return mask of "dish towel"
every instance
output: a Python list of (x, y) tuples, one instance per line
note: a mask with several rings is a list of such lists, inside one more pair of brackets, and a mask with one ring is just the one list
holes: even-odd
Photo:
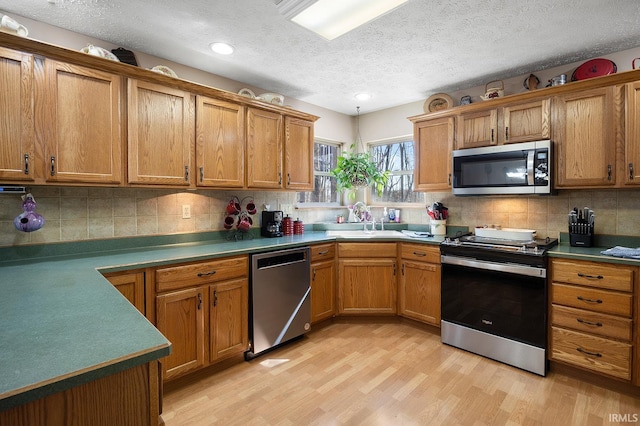
[(640, 260), (640, 248), (629, 248), (620, 246), (616, 246), (606, 250), (601, 251), (601, 254), (611, 256), (636, 259)]
[(405, 230), (400, 231), (405, 235), (412, 238), (424, 238), (433, 237), (433, 234), (432, 234), (428, 232), (420, 232)]

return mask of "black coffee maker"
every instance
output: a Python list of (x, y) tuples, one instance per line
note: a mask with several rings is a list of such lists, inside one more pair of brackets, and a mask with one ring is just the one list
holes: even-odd
[(262, 218), (261, 235), (264, 237), (279, 237), (283, 236), (282, 224), (283, 218), (283, 211), (262, 211)]

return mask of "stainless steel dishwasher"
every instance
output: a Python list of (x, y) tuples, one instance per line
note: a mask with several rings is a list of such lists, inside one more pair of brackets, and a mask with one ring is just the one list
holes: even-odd
[(297, 248), (268, 252), (251, 255), (250, 292), (250, 327), (249, 331), (251, 343), (250, 348), (245, 354), (245, 359), (250, 359), (268, 350), (302, 335), (310, 329), (310, 247)]

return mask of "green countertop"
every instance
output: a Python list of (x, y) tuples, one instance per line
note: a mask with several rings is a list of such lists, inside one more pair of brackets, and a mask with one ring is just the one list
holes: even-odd
[[(117, 239), (94, 242), (65, 243), (28, 247), (11, 247), (0, 250), (0, 310), (0, 411), (5, 409), (169, 355), (171, 343), (100, 274), (240, 254), (248, 254), (337, 240), (322, 230), (299, 235), (276, 238), (256, 238), (239, 241), (227, 241), (217, 233)], [(576, 248), (563, 243), (549, 252), (550, 256), (639, 265), (640, 261), (602, 256), (599, 251), (609, 247)], [(416, 238), (402, 237), (397, 239), (375, 238), (353, 239), (359, 242), (382, 241), (396, 241), (439, 244), (444, 237)]]

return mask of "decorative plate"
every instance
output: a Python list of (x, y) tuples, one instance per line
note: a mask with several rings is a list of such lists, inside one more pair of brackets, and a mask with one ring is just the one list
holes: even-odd
[(434, 112), (451, 108), (454, 105), (453, 100), (450, 96), (444, 93), (438, 93), (429, 97), (425, 102), (423, 108), (425, 113)]
[(602, 58), (598, 58), (587, 61), (579, 66), (573, 73), (572, 77), (572, 81), (584, 80), (586, 79), (613, 74), (617, 72), (617, 66), (613, 61)]
[(152, 71), (176, 78), (178, 77), (176, 73), (173, 70), (166, 66), (160, 65), (151, 68), (151, 72)]
[(119, 60), (114, 54), (107, 50), (103, 48), (96, 46), (91, 45), (87, 45), (87, 46), (81, 49), (80, 51), (87, 54), (119, 62)]

